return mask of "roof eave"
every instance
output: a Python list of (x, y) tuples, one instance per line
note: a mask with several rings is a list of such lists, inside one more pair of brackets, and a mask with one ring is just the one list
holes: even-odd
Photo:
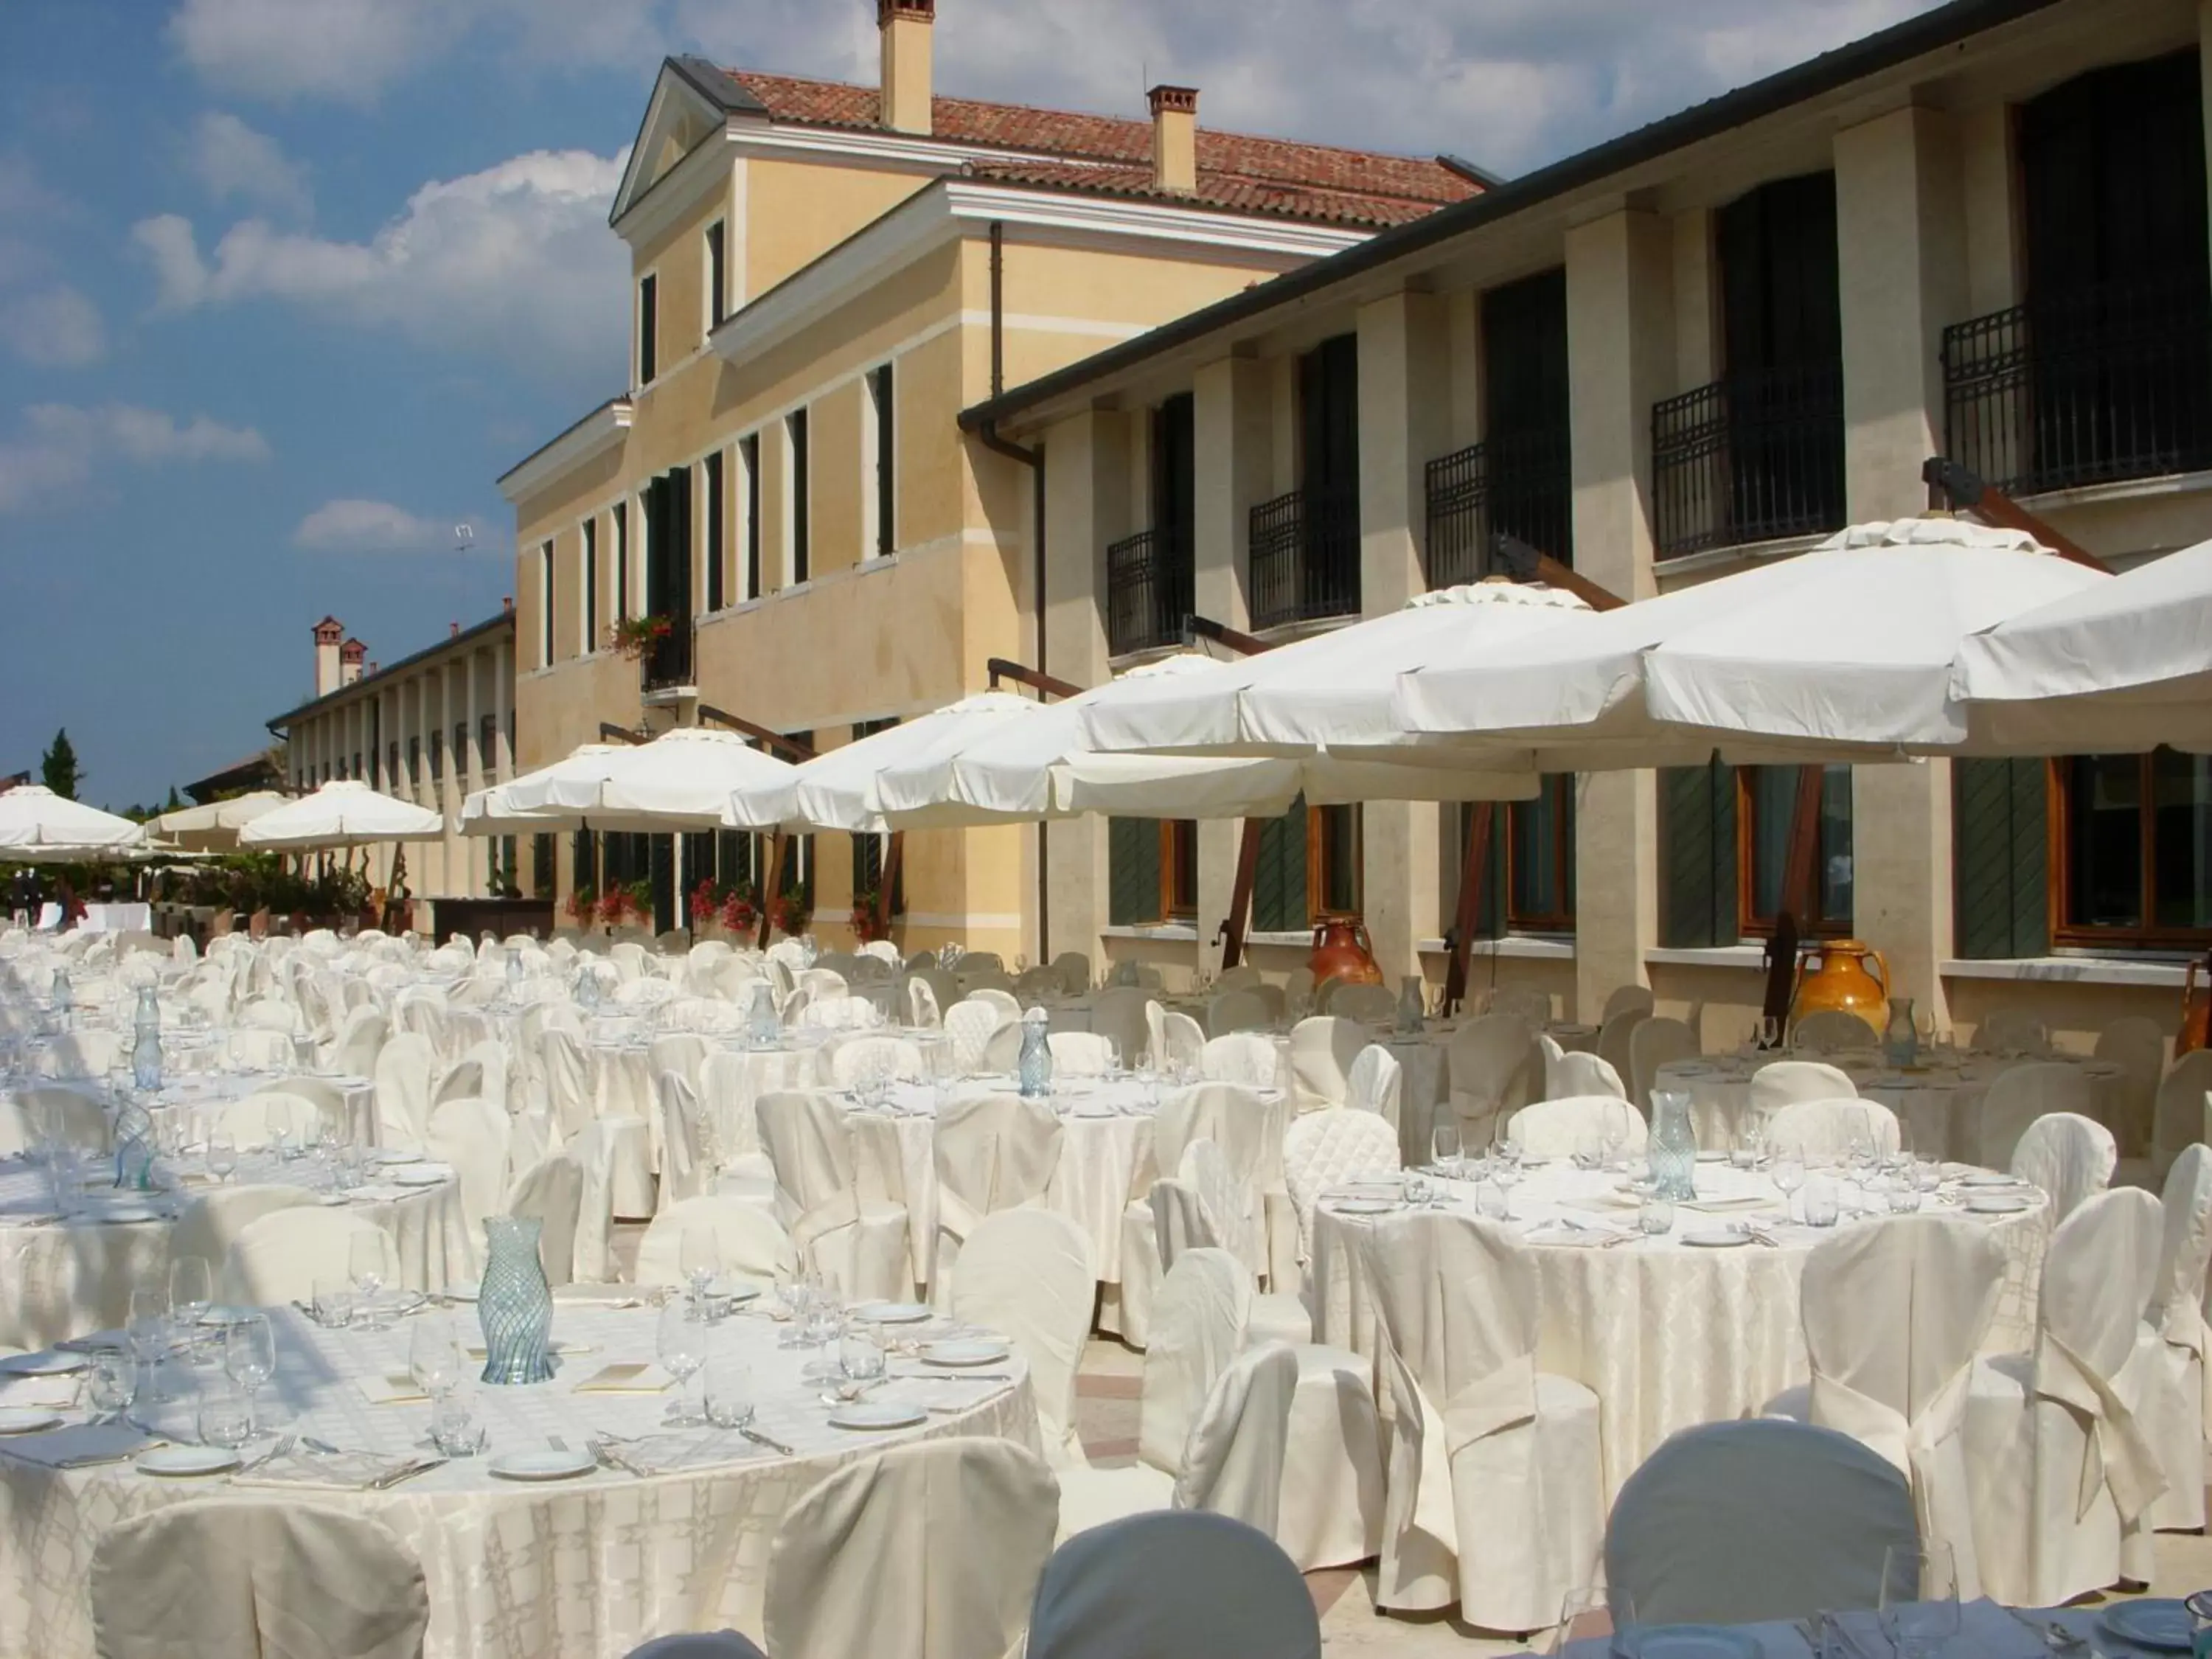
[(270, 730), (290, 725), (395, 675), (402, 673), (442, 652), (448, 651), (514, 624), (516, 613), (511, 609), (503, 609), (500, 613), (444, 638), (393, 663), (264, 721)]

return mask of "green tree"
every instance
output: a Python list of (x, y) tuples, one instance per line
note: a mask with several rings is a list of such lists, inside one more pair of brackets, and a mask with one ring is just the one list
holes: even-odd
[(44, 785), (57, 795), (71, 799), (76, 799), (82, 781), (82, 774), (66, 729), (58, 730), (52, 745), (43, 752), (41, 758), (41, 775)]

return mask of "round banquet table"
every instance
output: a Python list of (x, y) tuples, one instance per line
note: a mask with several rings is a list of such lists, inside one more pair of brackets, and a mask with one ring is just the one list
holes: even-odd
[(1723, 1149), (1732, 1145), (1750, 1114), (1749, 1084), (1763, 1066), (1784, 1060), (1815, 1060), (1835, 1066), (1850, 1076), (1861, 1097), (1887, 1104), (1897, 1114), (1908, 1146), (1918, 1155), (1975, 1164), (1995, 1164), (1982, 1138), (1981, 1111), (1990, 1083), (2014, 1066), (2045, 1063), (2069, 1064), (2087, 1079), (2093, 1117), (2118, 1134), (2124, 1109), (2124, 1069), (2116, 1061), (2057, 1055), (1965, 1055), (1950, 1063), (1930, 1063), (1902, 1069), (1890, 1066), (1877, 1053), (1863, 1051), (1820, 1055), (1776, 1053), (1705, 1057), (1661, 1066), (1654, 1086), (1686, 1090), (1691, 1095), (1692, 1121), (1701, 1147)]
[[(1708, 1212), (1678, 1206), (1673, 1231), (1660, 1240), (1638, 1237), (1636, 1200), (1622, 1194), (1620, 1173), (1571, 1169), (1562, 1160), (1532, 1169), (1511, 1193), (1513, 1226), (1540, 1270), (1539, 1369), (1588, 1385), (1600, 1399), (1607, 1501), (1665, 1437), (1686, 1426), (1756, 1414), (1779, 1394), (1809, 1379), (1797, 1301), (1800, 1277), (1809, 1249), (1835, 1232), (1785, 1222), (1779, 1194), (1765, 1174), (1701, 1162), (1696, 1176), (1701, 1201), (1718, 1206)], [(1358, 1261), (1354, 1233), (1371, 1228), (1374, 1217), (1340, 1213), (1325, 1195), (1314, 1217), (1311, 1273), (1316, 1340), (1373, 1356), (1379, 1351), (1374, 1310)], [(2044, 1195), (2027, 1188), (2019, 1212), (1971, 1218), (1992, 1227), (2008, 1253), (2008, 1273), (1984, 1353), (2026, 1351), (2033, 1345), (2036, 1292), (2048, 1227)], [(1685, 1242), (1686, 1234), (1725, 1231), (1736, 1219), (1750, 1221), (1775, 1242), (1707, 1249)], [(1475, 1214), (1474, 1183), (1441, 1182), (1443, 1208)], [(1948, 1182), (1932, 1206), (1947, 1214), (1967, 1215)], [(1848, 1206), (1857, 1191), (1846, 1182), (1840, 1188)], [(1840, 1224), (1883, 1224), (1878, 1215)]]
[[(1378, 1033), (1374, 1039), (1390, 1051), (1401, 1066), (1401, 1105), (1398, 1123), (1401, 1158), (1408, 1166), (1425, 1164), (1431, 1158), (1437, 1110), (1449, 1101), (1450, 1089), (1447, 1048), (1461, 1021), (1454, 1018), (1431, 1020), (1418, 1033)], [(1544, 1029), (1565, 1052), (1595, 1052), (1597, 1027), (1555, 1022)]]
[[(0, 1159), (0, 1260), (9, 1266), (9, 1294), (0, 1297), (0, 1344), (30, 1349), (122, 1325), (127, 1318), (131, 1290), (142, 1281), (166, 1281), (173, 1226), (164, 1194), (134, 1194), (88, 1187), (83, 1211), (65, 1223), (55, 1217), (47, 1172), (23, 1158)], [(437, 1291), (476, 1277), (475, 1253), (455, 1179), (422, 1188), (397, 1186), (378, 1170), (369, 1182), (344, 1195), (324, 1193), (322, 1201), (354, 1209), (394, 1235), (404, 1288)], [(281, 1164), (258, 1154), (246, 1154), (233, 1181), (310, 1186), (304, 1161)], [(184, 1184), (173, 1198), (181, 1201), (210, 1188), (201, 1167), (188, 1161), (178, 1167)], [(146, 1219), (109, 1218), (118, 1212)]]
[[(164, 1058), (168, 1075), (149, 1104), (158, 1126), (167, 1118), (184, 1119), (247, 1096), (289, 1075), (311, 1076), (338, 1091), (344, 1101), (345, 1121), (330, 1126), (359, 1145), (374, 1146), (378, 1129), (373, 1081), (349, 1074), (309, 1073), (290, 1073), (247, 1068), (226, 1071), (182, 1069), (175, 1064), (182, 1057), (166, 1036)], [(105, 1079), (65, 1078), (39, 1080), (35, 1086), (68, 1089), (106, 1103), (112, 1097)], [(211, 1060), (215, 1051), (203, 1051)]]
[[(58, 1434), (0, 1442), (0, 1652), (86, 1659), (93, 1653), (88, 1584), (94, 1547), (116, 1523), (172, 1503), (212, 1494), (314, 1504), (380, 1520), (421, 1559), (429, 1592), (429, 1659), (611, 1659), (653, 1635), (733, 1626), (759, 1639), (763, 1581), (775, 1532), (793, 1502), (836, 1468), (893, 1444), (961, 1436), (1008, 1437), (1036, 1451), (1041, 1439), (1026, 1370), (1014, 1358), (974, 1381), (947, 1371), (874, 1389), (871, 1400), (915, 1404), (928, 1413), (921, 1425), (888, 1433), (839, 1430), (801, 1369), (822, 1364), (822, 1351), (780, 1347), (777, 1325), (751, 1314), (723, 1320), (712, 1340), (733, 1346), (752, 1372), (757, 1431), (793, 1449), (789, 1457), (718, 1428), (659, 1432), (668, 1395), (577, 1391), (609, 1364), (653, 1360), (657, 1312), (562, 1300), (553, 1327), (562, 1370), (544, 1385), (475, 1388), (476, 1417), (489, 1436), (484, 1455), (453, 1461), (380, 1491), (362, 1490), (368, 1475), (417, 1453), (428, 1410), (406, 1381), (410, 1334), (422, 1313), (380, 1332), (321, 1329), (290, 1309), (270, 1310), (280, 1352), (276, 1379), (262, 1397), (266, 1421), (363, 1456), (332, 1458), (296, 1449), (246, 1475), (190, 1480), (147, 1477), (126, 1462), (59, 1469), (33, 1461)], [(545, 1448), (551, 1435), (582, 1452), (595, 1434), (636, 1438), (623, 1454), (642, 1474), (605, 1465), (578, 1478), (543, 1483), (507, 1482), (487, 1467), (499, 1453)], [(454, 1314), (463, 1342), (477, 1341), (471, 1310)], [(895, 1354), (891, 1369), (905, 1376), (928, 1369)]]

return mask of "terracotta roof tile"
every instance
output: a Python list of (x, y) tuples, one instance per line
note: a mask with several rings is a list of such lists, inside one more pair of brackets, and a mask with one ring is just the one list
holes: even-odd
[[(1198, 190), (1189, 198), (1168, 196), (1152, 184), (1152, 125), (1148, 121), (940, 96), (933, 100), (933, 137), (946, 143), (1036, 152), (1040, 162), (977, 161), (967, 168), (975, 176), (1109, 194), (1187, 200), (1240, 212), (1377, 225), (1399, 224), (1479, 192), (1480, 185), (1433, 160), (1391, 155), (1200, 128), (1197, 134)], [(726, 69), (723, 72), (779, 122), (866, 130), (879, 128), (879, 94), (874, 88)]]

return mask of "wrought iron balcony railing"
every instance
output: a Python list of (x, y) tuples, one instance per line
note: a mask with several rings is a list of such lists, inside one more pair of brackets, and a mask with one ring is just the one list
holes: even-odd
[(2037, 300), (1946, 328), (1942, 336), (1948, 454), (2008, 494), (2024, 495), (2212, 468), (2212, 292), (2201, 271), (2185, 278), (2104, 285), (2064, 297)]
[(1476, 581), (1492, 573), (1490, 550), (1497, 532), (1510, 534), (1566, 563), (1571, 564), (1571, 506), (1568, 440), (1564, 433), (1508, 433), (1430, 461), (1426, 467), (1427, 545), (1425, 576), (1431, 590)]
[(694, 635), (690, 619), (678, 617), (669, 633), (653, 641), (641, 658), (641, 687), (648, 693), (694, 684)]
[(1718, 548), (1832, 531), (1844, 523), (1844, 431), (1841, 365), (1838, 362), (1743, 373), (1656, 404), (1652, 411), (1654, 534), (1659, 557), (1672, 557)]
[(1358, 505), (1356, 493), (1293, 491), (1251, 508), (1249, 546), (1250, 622), (1255, 629), (1358, 613), (1360, 608)]
[(1193, 550), (1187, 538), (1175, 530), (1151, 530), (1112, 544), (1106, 550), (1107, 629), (1109, 653), (1115, 655), (1174, 645), (1179, 641), (1185, 617), (1194, 609), (1194, 568)]

